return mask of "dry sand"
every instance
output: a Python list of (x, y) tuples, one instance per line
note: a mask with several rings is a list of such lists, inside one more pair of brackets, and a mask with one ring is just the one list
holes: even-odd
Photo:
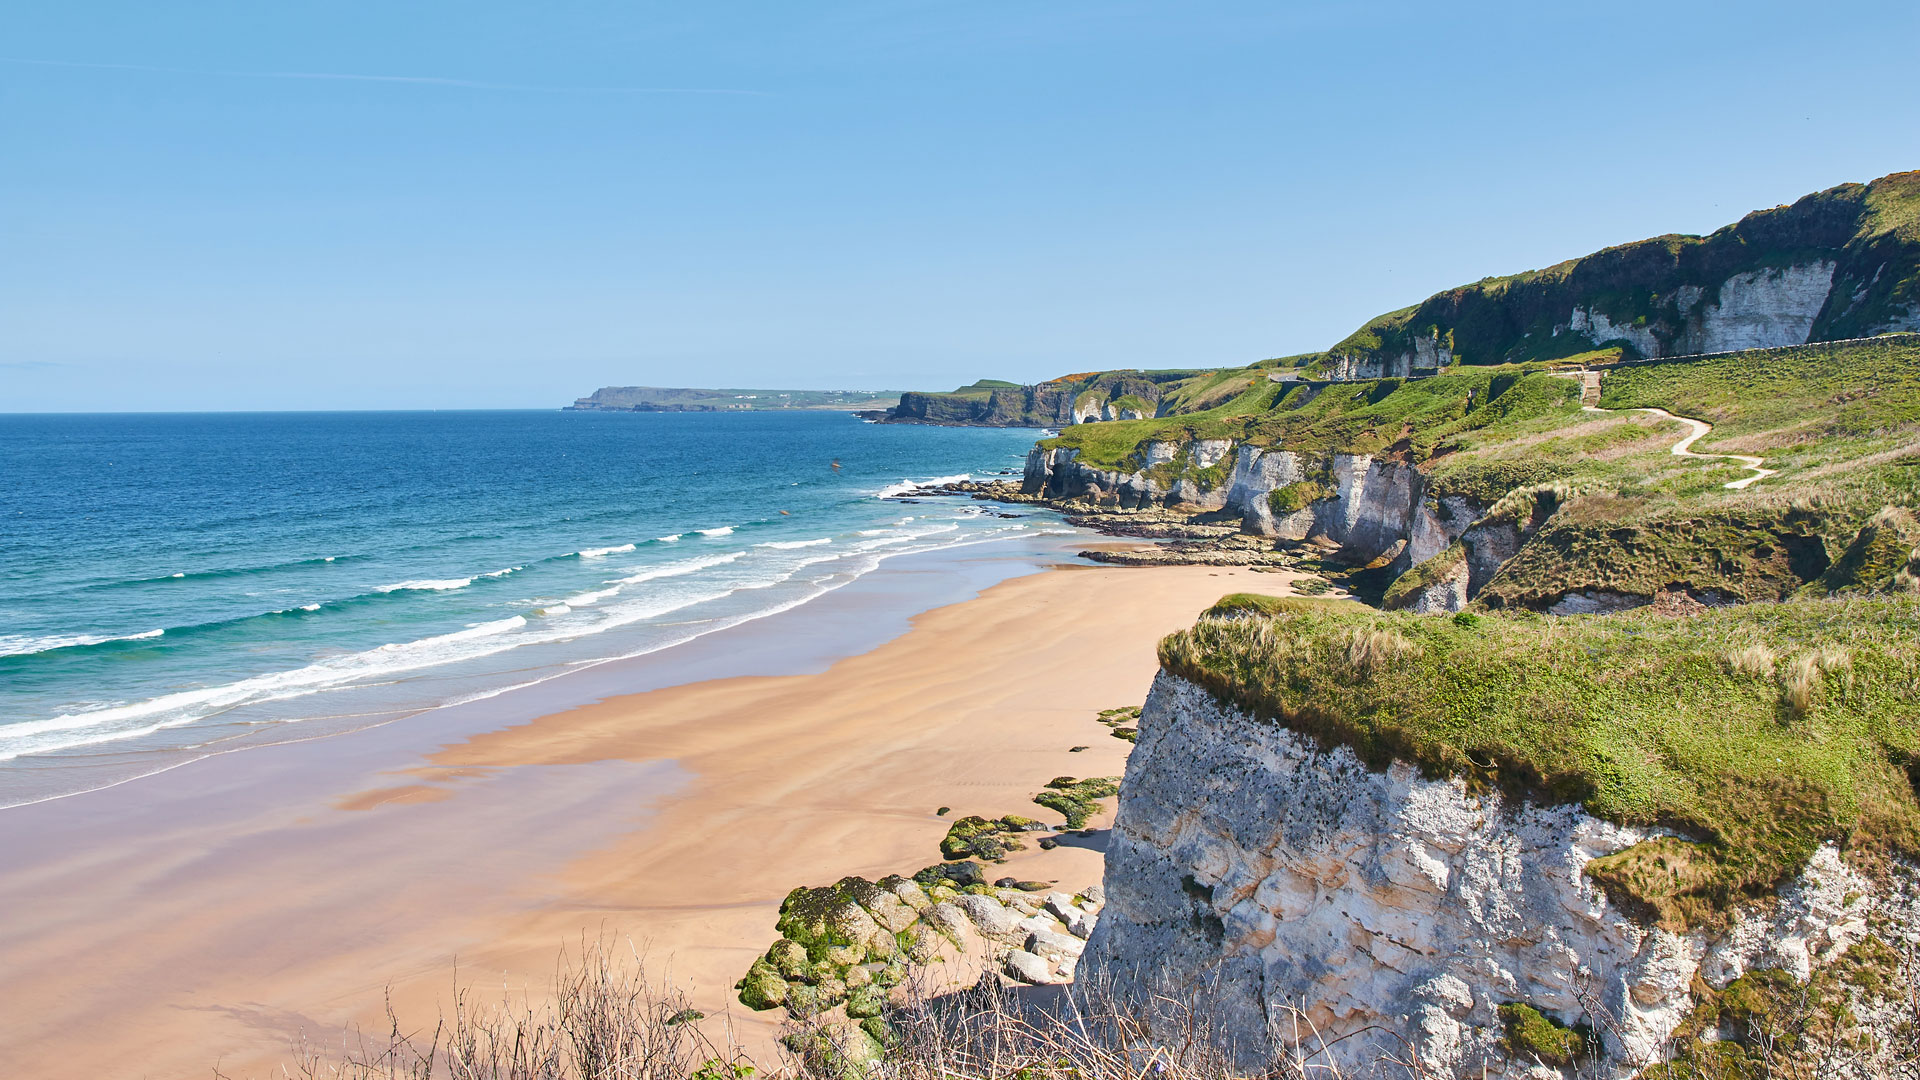
[[(544, 985), (561, 945), (601, 933), (645, 943), (651, 964), (712, 1013), (728, 1007), (731, 983), (769, 942), (779, 901), (794, 886), (914, 870), (936, 861), (945, 821), (934, 812), (1049, 815), (1029, 802), (1051, 776), (1119, 775), (1129, 746), (1093, 719), (1099, 709), (1141, 702), (1156, 669), (1155, 644), (1227, 591), (1285, 592), (1294, 576), (1205, 567), (1061, 568), (1000, 583), (973, 600), (921, 614), (907, 634), (812, 676), (727, 678), (621, 697), (447, 744), (426, 760), (370, 762), (323, 801), (221, 822), (217, 797), (176, 842), (219, 849), (185, 856), (150, 838), (137, 849), (74, 853), (0, 892), (14, 909), (0, 958), (7, 1003), (0, 1044), (12, 1076), (205, 1076), (217, 1060), (227, 1076), (265, 1076), (300, 1030), (324, 1045), (349, 1021), (375, 1022), (384, 985), (404, 1014), (427, 1024), (446, 1002), (456, 955), (464, 981), (493, 987)], [(1002, 873), (1081, 887), (1100, 878), (1097, 843), (1016, 854)], [(742, 1028), (757, 1043), (768, 1022), (747, 1015)]]

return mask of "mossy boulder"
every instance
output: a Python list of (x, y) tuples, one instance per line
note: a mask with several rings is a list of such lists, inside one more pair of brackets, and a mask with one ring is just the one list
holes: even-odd
[(788, 983), (781, 973), (765, 957), (755, 961), (744, 978), (736, 985), (740, 1001), (749, 1008), (759, 1011), (775, 1008), (788, 1003), (789, 995)]
[(845, 1004), (845, 1010), (848, 1017), (855, 1019), (878, 1017), (882, 1013), (887, 1001), (886, 989), (871, 983), (850, 989)]
[(937, 864), (922, 869), (912, 877), (914, 882), (927, 887), (927, 895), (935, 899), (932, 890), (939, 887), (955, 889), (968, 885), (984, 883), (987, 879), (985, 870), (977, 863), (970, 860), (944, 864)]
[(804, 947), (789, 939), (783, 938), (768, 949), (765, 959), (782, 978), (799, 980), (810, 977), (813, 967)]
[(953, 822), (941, 843), (942, 856), (949, 859), (979, 858), (994, 861), (1004, 860), (1007, 855), (1024, 847), (1013, 835), (1027, 830), (1027, 824), (1034, 824), (1031, 819), (1014, 816), (997, 819), (989, 819), (976, 815), (970, 815)]
[(876, 944), (891, 944), (891, 935), (862, 904), (862, 900), (876, 901), (882, 890), (862, 879), (849, 876), (832, 886), (817, 888), (800, 887), (792, 891), (782, 903), (776, 929), (782, 936), (799, 944), (815, 962), (828, 958), (829, 950), (842, 947), (857, 947), (863, 951)]

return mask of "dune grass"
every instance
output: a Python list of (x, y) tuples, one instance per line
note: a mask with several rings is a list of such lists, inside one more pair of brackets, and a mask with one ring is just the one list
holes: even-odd
[(1162, 666), (1228, 701), (1330, 744), (1348, 746), (1375, 768), (1403, 759), (1432, 776), (1458, 776), (1474, 787), (1552, 803), (1577, 803), (1604, 820), (1673, 830), (1685, 847), (1649, 857), (1687, 853), (1684, 880), (1653, 881), (1642, 866), (1621, 866), (1605, 881), (1622, 899), (1677, 927), (1716, 922), (1739, 900), (1763, 894), (1800, 870), (1820, 843), (1835, 843), (1863, 869), (1882, 868), (1888, 851), (1920, 852), (1920, 719), (1920, 603), (1907, 599), (1808, 600), (1720, 609), (1685, 618), (1638, 611), (1603, 617), (1551, 618), (1529, 614), (1443, 619), (1308, 603), (1265, 604), (1236, 596), (1160, 645)]

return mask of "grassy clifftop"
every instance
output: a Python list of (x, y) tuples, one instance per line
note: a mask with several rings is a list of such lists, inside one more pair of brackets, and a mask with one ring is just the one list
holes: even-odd
[(1162, 667), (1253, 713), (1333, 745), (1347, 746), (1376, 767), (1399, 758), (1427, 772), (1554, 803), (1577, 803), (1607, 821), (1672, 829), (1683, 839), (1645, 843), (1591, 870), (1619, 896), (1676, 925), (1711, 922), (1741, 898), (1766, 893), (1799, 870), (1820, 843), (1836, 843), (1855, 865), (1874, 871), (1891, 850), (1920, 855), (1920, 725), (1911, 705), (1920, 693), (1920, 603), (1910, 599), (1812, 600), (1721, 609), (1683, 618), (1640, 611), (1601, 617), (1552, 618), (1533, 614), (1427, 617), (1259, 597), (1230, 597), (1193, 627), (1162, 641)]
[(1137, 468), (1147, 442), (1223, 438), (1258, 446), (1281, 446), (1297, 452), (1402, 453), (1420, 461), (1478, 433), (1517, 432), (1542, 422), (1549, 426), (1579, 416), (1578, 385), (1532, 368), (1501, 369), (1469, 370), (1418, 380), (1389, 379), (1327, 386), (1261, 380), (1223, 403), (1202, 411), (1150, 420), (1074, 426), (1042, 445), (1077, 449), (1081, 461), (1109, 468)]

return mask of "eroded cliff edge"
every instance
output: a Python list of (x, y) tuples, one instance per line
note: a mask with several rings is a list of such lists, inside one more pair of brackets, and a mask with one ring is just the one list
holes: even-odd
[[(1673, 1061), (1736, 1076), (1759, 1062), (1747, 1023), (1756, 992), (1784, 1002), (1818, 1000), (1846, 1036), (1852, 1073), (1870, 1076), (1915, 1020), (1898, 987), (1920, 942), (1920, 898), (1913, 865), (1920, 734), (1894, 704), (1913, 678), (1914, 650), (1898, 638), (1920, 628), (1913, 602), (1878, 602), (1843, 613), (1844, 601), (1795, 603), (1782, 628), (1754, 608), (1687, 619), (1634, 615), (1637, 642), (1614, 660), (1583, 657), (1595, 644), (1627, 632), (1623, 615), (1568, 623), (1574, 640), (1539, 640), (1537, 659), (1506, 655), (1510, 628), (1430, 617), (1334, 614), (1306, 606), (1266, 613), (1221, 610), (1167, 643), (1125, 779), (1105, 873), (1108, 904), (1080, 970), (1129, 992), (1209, 1000), (1245, 1063), (1304, 1056), (1353, 1074), (1410, 1057), (1441, 1075), (1583, 1073), (1626, 1076)], [(1796, 659), (1770, 651), (1819, 623), (1827, 644)], [(1530, 702), (1515, 673), (1536, 662), (1544, 673)], [(1484, 703), (1472, 700), (1467, 668), (1485, 669)], [(1413, 705), (1405, 693), (1423, 684), (1437, 701)], [(1680, 679), (1693, 682), (1687, 702), (1672, 694)]]

